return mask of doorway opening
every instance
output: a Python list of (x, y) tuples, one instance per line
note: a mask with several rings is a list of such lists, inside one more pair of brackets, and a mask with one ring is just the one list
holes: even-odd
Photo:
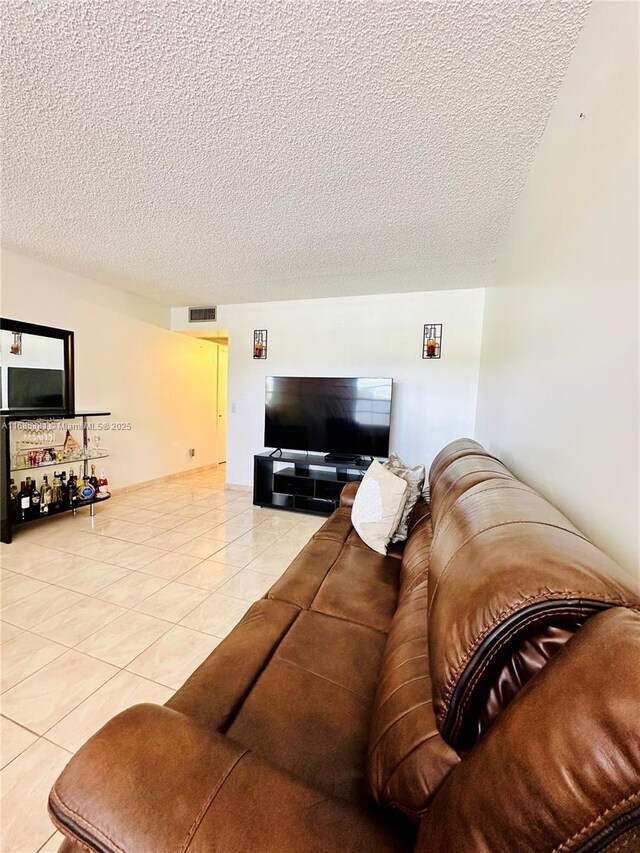
[(216, 399), (216, 456), (218, 465), (226, 463), (227, 437), (228, 380), (228, 337), (225, 342), (216, 341), (217, 349), (217, 376)]
[(227, 420), (228, 398), (228, 350), (229, 340), (228, 331), (223, 329), (200, 333), (196, 335), (200, 339), (208, 341), (215, 347), (214, 368), (214, 386), (213, 391), (215, 407), (215, 433), (213, 437), (214, 447), (214, 457), (218, 465), (225, 464), (227, 457)]
[(218, 465), (225, 464), (227, 459), (227, 431), (228, 397), (228, 357), (229, 337), (228, 330), (224, 329), (205, 330), (183, 332), (183, 334), (208, 342), (214, 350), (212, 368), (212, 384), (210, 390), (215, 423), (214, 428), (214, 433), (211, 438), (213, 445), (213, 451), (212, 455)]

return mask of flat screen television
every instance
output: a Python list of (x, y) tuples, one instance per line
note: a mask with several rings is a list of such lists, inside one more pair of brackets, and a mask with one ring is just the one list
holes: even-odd
[(10, 409), (38, 410), (43, 409), (61, 409), (64, 405), (64, 370), (33, 368), (8, 367), (8, 400)]
[(330, 453), (335, 456), (388, 456), (392, 397), (392, 378), (320, 378), (298, 377), (266, 377), (265, 443), (267, 447)]

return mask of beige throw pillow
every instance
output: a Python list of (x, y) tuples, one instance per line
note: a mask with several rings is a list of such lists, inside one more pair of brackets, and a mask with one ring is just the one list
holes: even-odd
[(391, 472), (407, 481), (408, 485), (407, 498), (401, 519), (391, 541), (395, 543), (406, 540), (408, 533), (408, 525), (410, 516), (421, 494), (425, 480), (425, 467), (421, 465), (413, 467), (409, 467), (397, 454), (392, 453), (384, 466)]
[(401, 520), (407, 496), (408, 486), (407, 482), (389, 471), (377, 461), (373, 461), (364, 476), (356, 493), (351, 515), (352, 524), (363, 541), (376, 552), (386, 555), (389, 542)]

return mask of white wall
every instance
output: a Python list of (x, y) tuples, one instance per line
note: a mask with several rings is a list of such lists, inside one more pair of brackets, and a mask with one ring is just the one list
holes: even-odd
[[(75, 337), (76, 411), (109, 411), (113, 416), (106, 421), (132, 423), (131, 431), (102, 433), (101, 446), (113, 452), (105, 464), (112, 487), (117, 488), (183, 471), (215, 462), (216, 345), (174, 333), (157, 325), (170, 322), (168, 309), (11, 252), (3, 252), (0, 311), (4, 317), (74, 330)], [(188, 448), (196, 448), (195, 459), (188, 457)]]
[(638, 371), (638, 5), (630, 2), (594, 3), (574, 54), (515, 215), (497, 274), (497, 285), (487, 290), (476, 437), (529, 483), (540, 490), (601, 547), (633, 572), (638, 572), (638, 474), (639, 470)]
[[(447, 441), (474, 432), (483, 304), (483, 289), (464, 290), (230, 305), (219, 306), (218, 323), (229, 331), (229, 409), (227, 455), (227, 483), (250, 486), (253, 476), (253, 454), (264, 450), (264, 409), (265, 375), (319, 376), (391, 376), (394, 381), (391, 448), (411, 463), (428, 463)], [(421, 360), (422, 325), (428, 322), (443, 323), (443, 352), (441, 360)], [(253, 329), (268, 329), (268, 359), (263, 361), (252, 359)], [(172, 328), (188, 329), (186, 309), (173, 309)]]

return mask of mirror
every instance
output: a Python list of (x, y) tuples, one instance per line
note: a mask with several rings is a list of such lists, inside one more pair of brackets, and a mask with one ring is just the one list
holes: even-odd
[(1, 318), (0, 323), (0, 400), (3, 414), (27, 415), (32, 414), (72, 414), (74, 410), (73, 332)]

